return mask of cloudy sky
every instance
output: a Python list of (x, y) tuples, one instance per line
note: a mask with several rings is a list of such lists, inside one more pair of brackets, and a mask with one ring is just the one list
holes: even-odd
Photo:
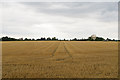
[(35, 38), (46, 37), (54, 37), (54, 36), (61, 39), (66, 38), (66, 39), (75, 38), (86, 38), (92, 35), (92, 34), (96, 34), (98, 36), (106, 38), (109, 37), (107, 38), (117, 39), (118, 37), (118, 3), (116, 2), (13, 2), (9, 3), (4, 3), (1, 8), (2, 8), (3, 17), (2, 18), (2, 34), (0, 34), (0, 35), (5, 36), (7, 36), (5, 35), (18, 38), (21, 37)]

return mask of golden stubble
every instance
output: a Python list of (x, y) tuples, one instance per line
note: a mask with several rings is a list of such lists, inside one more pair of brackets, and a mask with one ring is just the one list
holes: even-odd
[(2, 42), (2, 72), (2, 77), (5, 78), (117, 78), (118, 76), (118, 42), (114, 42), (94, 41), (15, 41), (8, 41), (6, 42)]

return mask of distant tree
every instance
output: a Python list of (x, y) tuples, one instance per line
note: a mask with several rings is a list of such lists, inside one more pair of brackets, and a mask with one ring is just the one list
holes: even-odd
[[(25, 39), (21, 38), (17, 39), (6, 36), (1, 38), (0, 37), (0, 41), (23, 41), (21, 40), (28, 41), (34, 41), (35, 39), (34, 38), (30, 39), (26, 38)], [(75, 39), (70, 39), (70, 41), (105, 41), (105, 39), (101, 37), (96, 37), (96, 39), (94, 40), (90, 37), (87, 38), (89, 39), (83, 39), (85, 38), (80, 39), (74, 38)], [(48, 40), (52, 40), (65, 41), (69, 41), (65, 39), (61, 40), (62, 39), (59, 40), (58, 38), (54, 37), (52, 39), (49, 37), (47, 38), (43, 37), (39, 38), (41, 39), (37, 39), (35, 40), (39, 41), (43, 40), (42, 41)], [(107, 38), (106, 41), (120, 41), (120, 40), (111, 39)]]
[(34, 37), (33, 39), (32, 37), (32, 41), (35, 41)]
[(23, 40), (28, 41), (28, 39), (26, 38)]
[(94, 41), (104, 41), (105, 39), (101, 37), (96, 37), (96, 40)]
[(90, 37), (88, 37), (88, 41), (104, 41), (105, 39), (101, 37), (96, 37), (96, 39), (94, 40)]
[(6, 36), (7, 37), (2, 37), (2, 41), (16, 41), (18, 39), (8, 37)]
[(59, 41), (62, 41), (60, 38)]
[(77, 38), (72, 39), (75, 41), (77, 41)]
[(28, 39), (28, 41), (31, 41), (33, 39)]
[(42, 39), (37, 39), (35, 40), (40, 41)]
[(88, 41), (92, 41), (92, 38), (90, 37), (88, 37)]
[(114, 38), (112, 41), (116, 41)]
[(23, 38), (19, 38), (18, 41), (23, 41)]
[(46, 40), (45, 36), (44, 38), (42, 37), (41, 37), (41, 40)]
[(49, 36), (47, 39), (48, 40), (52, 40)]
[(52, 40), (59, 40), (55, 37), (53, 37)]
[(2, 37), (2, 41), (8, 41), (9, 39), (7, 35), (6, 37)]
[(106, 41), (113, 41), (111, 39), (107, 38)]

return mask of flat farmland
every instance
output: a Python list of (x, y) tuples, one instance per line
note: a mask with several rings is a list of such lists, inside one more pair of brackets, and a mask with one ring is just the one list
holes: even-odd
[(2, 42), (2, 77), (5, 78), (117, 78), (118, 76), (118, 42), (114, 42), (90, 41), (10, 41), (4, 41), (6, 42)]

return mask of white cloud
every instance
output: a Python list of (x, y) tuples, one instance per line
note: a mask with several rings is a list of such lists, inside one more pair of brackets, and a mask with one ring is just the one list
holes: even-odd
[[(93, 34), (107, 38), (107, 37), (112, 38), (116, 38), (117, 40), (117, 32), (118, 28), (117, 21), (117, 9), (116, 11), (117, 6), (114, 7), (114, 6), (110, 9), (108, 7), (112, 7), (110, 6), (115, 5), (115, 3), (111, 4), (107, 3), (107, 6), (106, 5), (105, 7), (106, 3), (102, 3), (98, 4), (98, 3), (74, 3), (37, 3), (39, 4), (33, 3), (28, 4), (18, 3), (5, 3), (3, 9), (3, 35), (5, 35), (17, 37), (36, 37), (34, 38), (43, 37), (53, 37), (55, 36), (59, 38), (67, 38), (67, 39), (76, 37), (79, 38), (86, 38)], [(93, 6), (97, 6), (97, 8), (93, 8)]]

